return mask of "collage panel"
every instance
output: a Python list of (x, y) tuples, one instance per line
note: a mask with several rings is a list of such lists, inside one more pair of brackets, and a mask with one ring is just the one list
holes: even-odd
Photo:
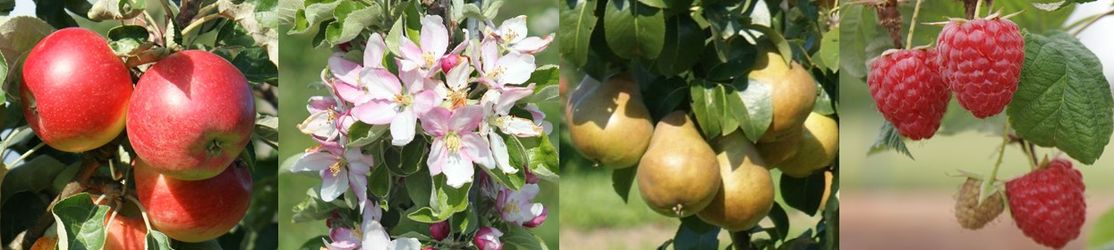
[(1114, 122), (1114, 103), (1109, 82), (1114, 76), (1114, 52), (1109, 47), (1114, 29), (1108, 17), (1114, 7), (1111, 1), (1057, 2), (967, 0), (963, 1), (873, 1), (843, 6), (840, 21), (858, 28), (843, 30), (841, 45), (841, 112), (847, 121), (841, 129), (844, 138), (841, 164), (847, 166), (841, 182), (850, 196), (844, 200), (841, 246), (852, 249), (1108, 249), (1114, 246), (1114, 183), (1106, 178), (1113, 174), (1109, 143)]
[(276, 220), (278, 154), (277, 39), (268, 19), (254, 17), (275, 12), (276, 6), (246, 1), (0, 1), (0, 81), (0, 156), (0, 249), (278, 249), (279, 226)]
[(561, 246), (571, 249), (838, 249), (838, 198), (839, 154), (838, 103), (839, 28), (834, 1), (679, 1), (583, 0), (561, 2), (561, 30), (558, 34), (563, 62), (562, 78), (565, 115), (561, 127)]
[(283, 231), (279, 249), (558, 249), (559, 216), (556, 124), (561, 116), (558, 85), (556, 1), (403, 1), (306, 1), (297, 6), (295, 21), (280, 28), (282, 81), (281, 156), (279, 218)]

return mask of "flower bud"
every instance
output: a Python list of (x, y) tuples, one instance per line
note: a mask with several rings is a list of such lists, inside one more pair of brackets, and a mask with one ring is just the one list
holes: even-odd
[(441, 57), (440, 62), (441, 70), (446, 73), (447, 73), (461, 62), (462, 56), (450, 53), (445, 55)]
[(495, 228), (491, 227), (481, 227), (477, 232), (473, 241), (474, 245), (480, 250), (501, 250), (503, 246), (499, 239), (503, 234), (502, 232)]
[(450, 230), (449, 225), (447, 221), (441, 221), (443, 222), (438, 222), (430, 225), (429, 228), (431, 235), (434, 239), (439, 241), (445, 239), (449, 234)]
[(541, 213), (529, 221), (523, 223), (523, 227), (524, 226), (528, 228), (534, 228), (543, 224), (547, 217), (548, 213), (547, 208), (546, 210), (543, 206)]

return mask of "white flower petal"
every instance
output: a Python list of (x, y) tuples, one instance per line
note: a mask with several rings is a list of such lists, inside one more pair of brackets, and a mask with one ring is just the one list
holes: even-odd
[(466, 183), (472, 182), (474, 173), (474, 170), (472, 162), (466, 159), (459, 153), (447, 153), (442, 170), (446, 177), (446, 184), (454, 188), (460, 188)]
[(445, 164), (447, 148), (445, 147), (444, 142), (441, 138), (435, 138), (431, 145), (430, 152), (427, 158), (427, 166), (429, 166), (430, 174), (431, 176), (435, 176), (443, 172), (443, 165)]
[(362, 230), (364, 237), (362, 244), (364, 250), (388, 250), (388, 248), (392, 243), (386, 231), (378, 221), (365, 221), (363, 223)]
[(357, 70), (362, 67), (360, 65), (345, 58), (343, 53), (338, 52), (331, 55), (328, 59), (328, 64), (331, 72), (336, 76), (344, 75), (348, 74), (352, 71)]
[(461, 149), (468, 158), (468, 159), (489, 169), (493, 169), (497, 167), (495, 160), (492, 156), (488, 142), (481, 137), (474, 133), (461, 134), (461, 139), (463, 143)]
[(387, 124), (393, 121), (398, 112), (399, 107), (397, 103), (391, 101), (377, 100), (373, 100), (359, 105), (353, 108), (352, 113), (356, 118), (365, 123), (375, 125)]
[(381, 34), (377, 33), (373, 33), (369, 38), (366, 44), (363, 57), (363, 61), (364, 67), (383, 68), (383, 63), (384, 53), (387, 49), (385, 42)]
[(505, 44), (513, 44), (518, 42), (524, 38), (527, 34), (526, 17), (525, 15), (520, 15), (510, 19), (505, 20), (499, 27), (497, 33)]
[(324, 138), (327, 140), (334, 138), (339, 133), (335, 121), (335, 112), (330, 110), (310, 114), (303, 122), (297, 126), (302, 133), (319, 137)]
[(510, 53), (498, 59), (498, 67), (502, 67), (504, 71), (499, 77), (498, 82), (506, 84), (522, 84), (528, 80), (535, 69), (534, 56), (525, 54)]
[(358, 87), (366, 88), (369, 95), (374, 99), (387, 100), (394, 99), (398, 94), (402, 93), (402, 86), (397, 77), (389, 71), (385, 69), (370, 69), (361, 75), (361, 83)]
[(406, 109), (396, 115), (391, 124), (392, 145), (399, 146), (403, 146), (410, 143), (414, 137), (417, 118), (412, 109)]
[(320, 193), (322, 201), (330, 202), (334, 200), (345, 193), (349, 187), (347, 171), (342, 167), (338, 172), (334, 174), (330, 172), (332, 170), (323, 170), (322, 183)]
[(512, 166), (509, 161), (509, 155), (507, 146), (501, 135), (497, 134), (492, 131), (488, 133), (488, 136), (492, 155), (499, 169), (506, 173), (516, 173), (517, 169)]
[(421, 23), (422, 27), (421, 32), (421, 45), (424, 52), (432, 54), (437, 59), (444, 55), (448, 47), (449, 41), (447, 30), (444, 25), (441, 17), (434, 15), (427, 15), (422, 18)]
[(502, 132), (520, 137), (533, 137), (538, 136), (544, 133), (544, 129), (531, 120), (512, 116), (503, 116), (499, 127)]
[(543, 37), (528, 37), (519, 41), (513, 45), (510, 49), (517, 52), (525, 54), (535, 54), (540, 52), (546, 49), (554, 38), (552, 34)]
[(307, 153), (301, 156), (290, 169), (291, 172), (308, 172), (312, 171), (315, 172), (327, 169), (338, 160), (335, 156), (327, 152), (310, 152), (312, 153)]
[(393, 250), (420, 250), (421, 244), (418, 240), (414, 238), (401, 237), (396, 239), (388, 249)]

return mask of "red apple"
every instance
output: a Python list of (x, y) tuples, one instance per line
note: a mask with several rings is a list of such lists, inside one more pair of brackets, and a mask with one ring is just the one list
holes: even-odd
[(156, 63), (142, 75), (136, 86), (127, 119), (127, 130), (129, 139), (136, 153), (153, 169), (172, 177), (185, 180), (202, 180), (218, 175), (239, 155), (249, 141), (254, 124), (255, 111), (253, 95), (246, 79), (238, 69), (223, 58), (205, 51), (190, 50), (173, 54)]
[[(142, 218), (132, 218), (118, 213), (115, 218), (107, 228), (107, 235), (105, 239), (103, 250), (125, 250), (144, 249), (145, 245), (147, 231), (146, 226)], [(111, 211), (106, 217), (105, 221), (106, 225), (111, 215)]]
[(21, 92), (24, 114), (33, 131), (47, 144), (56, 149), (69, 152), (81, 152), (100, 147), (118, 136), (124, 128), (129, 99), (134, 87), (127, 68), (108, 46), (106, 40), (93, 31), (80, 28), (66, 28), (54, 32), (39, 41), (28, 54), (22, 68), (23, 82)]
[(246, 213), (250, 203), (253, 183), (249, 169), (240, 161), (235, 162), (218, 175), (209, 179), (194, 181), (180, 180), (161, 174), (141, 160), (137, 160), (134, 169), (136, 192), (141, 204), (145, 207), (150, 221), (153, 227), (171, 238), (186, 242), (200, 242), (210, 240), (224, 234), (237, 225)]

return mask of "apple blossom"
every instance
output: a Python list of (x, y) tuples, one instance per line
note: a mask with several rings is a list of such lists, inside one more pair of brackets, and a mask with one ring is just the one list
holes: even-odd
[(548, 35), (543, 38), (537, 37), (527, 37), (527, 31), (526, 20), (527, 16), (521, 15), (510, 19), (504, 20), (502, 24), (494, 31), (489, 31), (488, 34), (499, 39), (499, 41), (508, 46), (509, 50), (522, 54), (535, 54), (546, 49), (553, 39), (553, 34)]
[(536, 226), (545, 220), (547, 213), (544, 207), (541, 203), (534, 203), (533, 200), (539, 191), (539, 186), (536, 184), (525, 184), (517, 191), (505, 188), (501, 189), (496, 202), (496, 208), (500, 213), (502, 219), (513, 224), (522, 225), (532, 224)]
[(448, 185), (459, 189), (464, 184), (472, 181), (474, 173), (473, 163), (478, 163), (491, 169), (494, 165), (488, 143), (475, 133), (482, 120), (483, 112), (481, 107), (473, 105), (467, 105), (454, 110), (449, 110), (442, 107), (433, 108), (422, 117), (422, 126), (427, 133), (434, 137), (427, 163), (431, 175), (445, 174)]
[(480, 80), (493, 89), (501, 89), (507, 84), (521, 84), (527, 81), (536, 68), (533, 56), (528, 54), (521, 54), (513, 51), (505, 54), (500, 54), (497, 43), (492, 39), (486, 39), (480, 43), (479, 52), (479, 57), (472, 60), (479, 60), (476, 64), (480, 73)]
[(400, 69), (411, 70), (418, 70), (424, 74), (434, 71), (440, 67), (439, 61), (446, 53), (449, 42), (449, 38), (447, 30), (444, 25), (441, 17), (434, 15), (428, 15), (421, 18), (420, 47), (412, 42), (410, 38), (400, 37), (400, 51), (401, 61), (399, 59)]
[(361, 223), (361, 230), (363, 234), (362, 249), (367, 250), (417, 250), (421, 248), (421, 244), (417, 239), (413, 238), (401, 237), (391, 240), (386, 230), (379, 221), (382, 216), (382, 209), (377, 202), (374, 202), (363, 210), (363, 220)]
[(332, 201), (351, 188), (356, 195), (361, 208), (366, 206), (367, 200), (367, 177), (374, 162), (371, 156), (363, 154), (358, 147), (345, 150), (338, 147), (320, 147), (316, 151), (308, 152), (299, 158), (290, 171), (301, 172), (315, 171), (319, 173), (322, 178), (322, 185), (320, 191), (320, 198), (327, 202)]
[(495, 228), (491, 227), (480, 227), (477, 231), (473, 240), (473, 244), (480, 250), (501, 250), (503, 247), (503, 245), (499, 238), (504, 234), (501, 231)]
[(352, 112), (356, 118), (363, 122), (376, 125), (387, 124), (391, 125), (392, 144), (396, 146), (402, 146), (411, 142), (414, 137), (418, 114), (424, 113), (435, 105), (436, 97), (434, 92), (426, 90), (428, 80), (421, 76), (419, 72), (413, 71), (402, 71), (398, 79), (386, 69), (373, 69), (368, 71), (370, 75), (362, 76), (361, 79), (368, 82), (365, 87), (370, 100), (353, 108)]
[(328, 249), (331, 250), (354, 250), (360, 248), (360, 240), (355, 232), (350, 229), (342, 227), (335, 228), (331, 228), (330, 231), (329, 236), (332, 242), (325, 242)]

